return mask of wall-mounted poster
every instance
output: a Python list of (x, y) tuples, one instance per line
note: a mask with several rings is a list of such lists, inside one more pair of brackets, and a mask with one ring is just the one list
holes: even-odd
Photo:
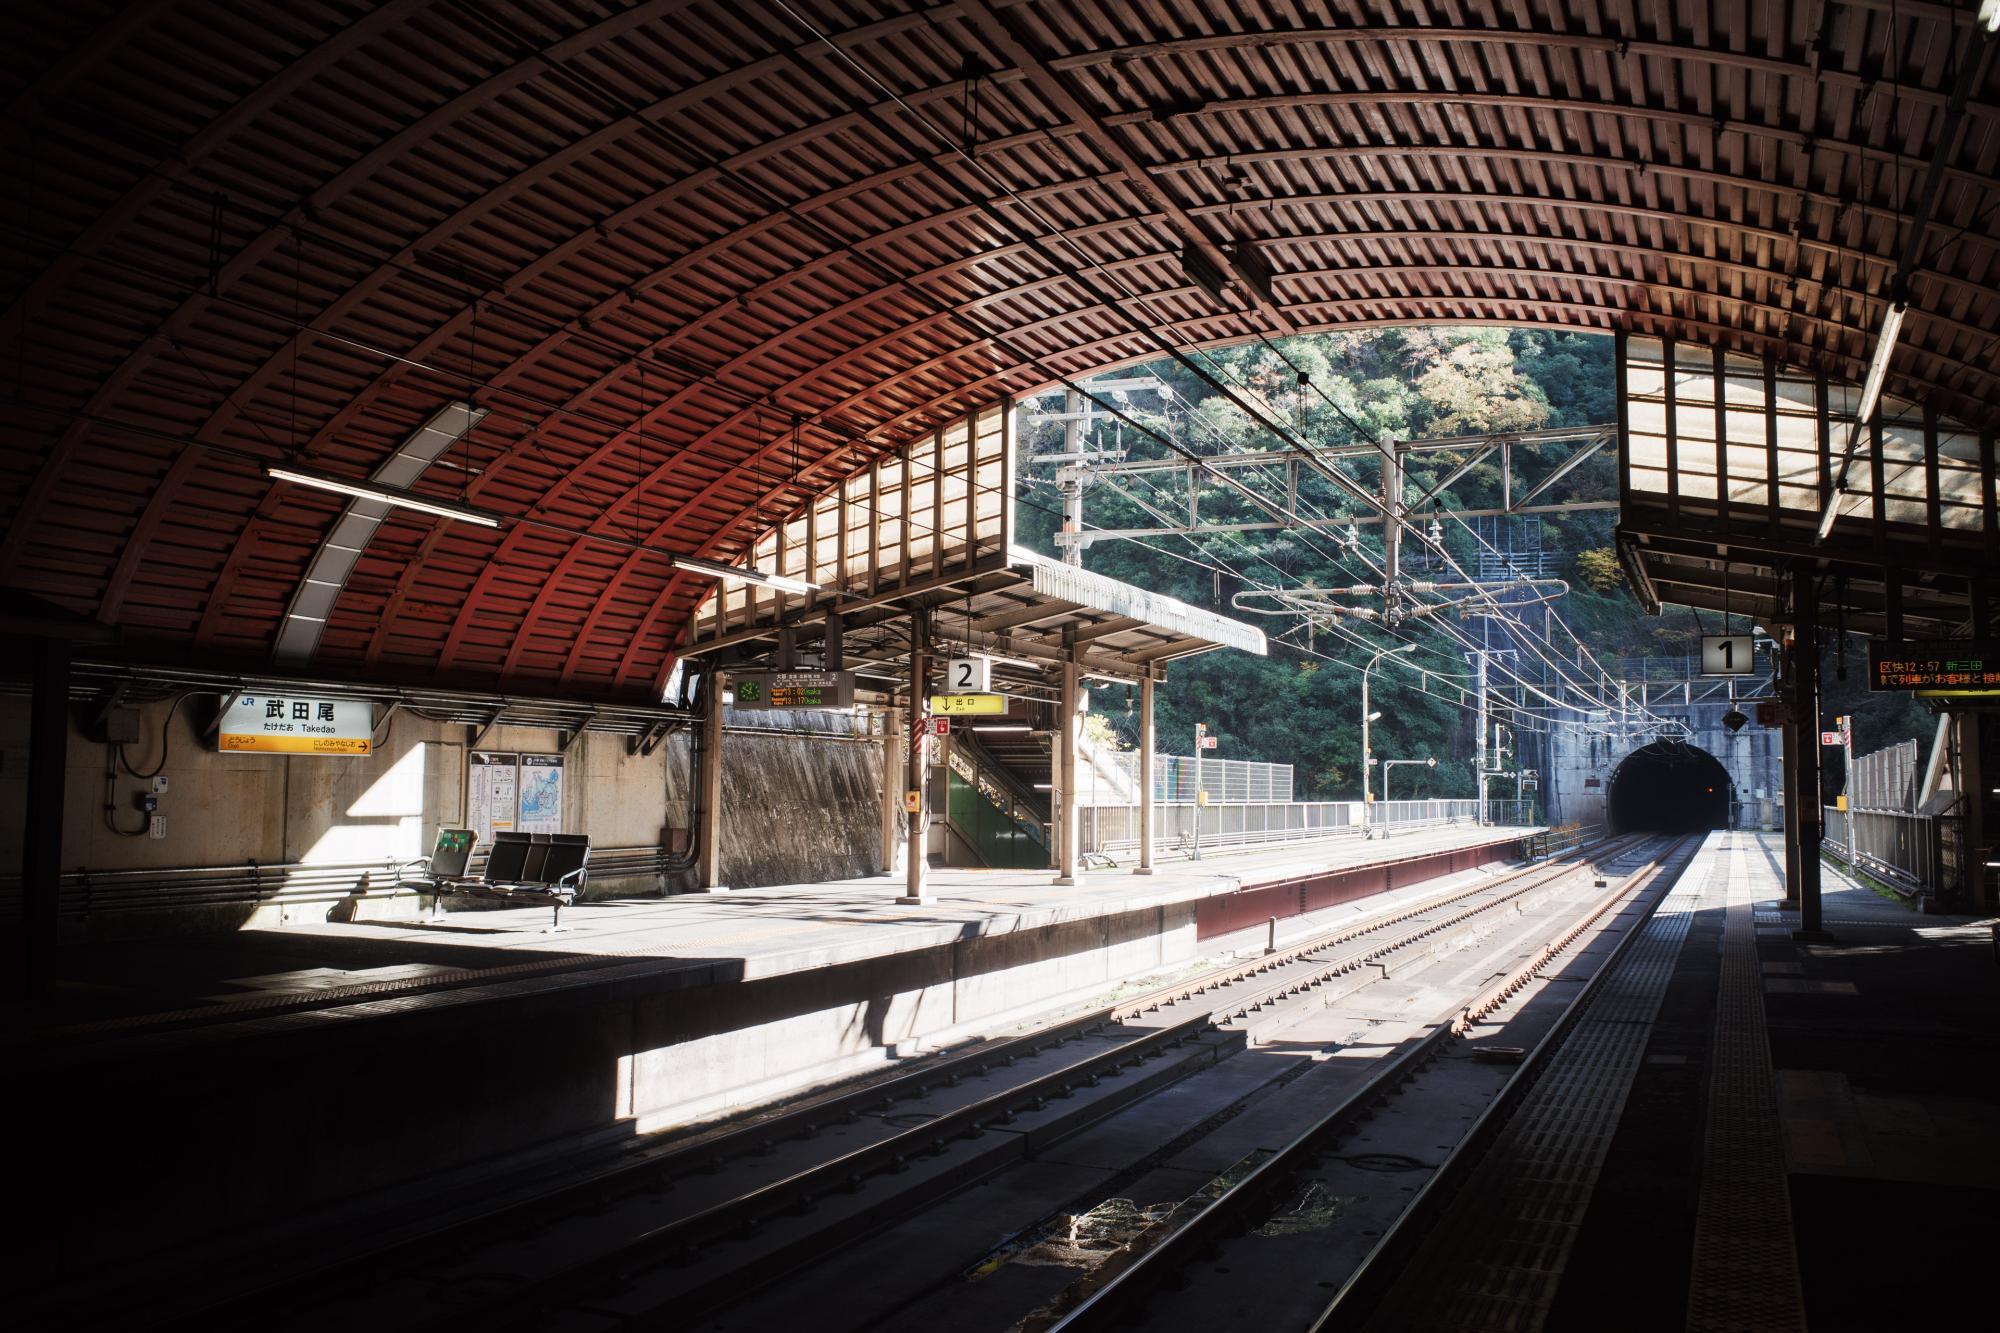
[(490, 846), (495, 832), (514, 830), (517, 826), (517, 755), (512, 753), (472, 752), (469, 763), (467, 822), (481, 842)]
[(519, 757), (519, 827), (521, 831), (533, 833), (554, 833), (562, 831), (564, 792), (564, 758), (560, 755), (524, 754)]

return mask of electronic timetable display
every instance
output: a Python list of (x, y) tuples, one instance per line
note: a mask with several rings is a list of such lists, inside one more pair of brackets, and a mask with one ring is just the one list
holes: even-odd
[(2000, 643), (1969, 639), (1884, 642), (1872, 641), (1869, 648), (1869, 687), (1876, 691), (1984, 690), (2000, 688)]

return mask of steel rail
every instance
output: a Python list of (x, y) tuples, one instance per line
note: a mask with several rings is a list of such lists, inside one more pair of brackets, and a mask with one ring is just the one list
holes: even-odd
[[(1441, 896), (1388, 919), (1313, 940), (1251, 972), (1309, 959), (1332, 943), (1352, 940), (1469, 897), (1480, 896), (1486, 900), (1443, 921), (1426, 921), (1361, 954), (1349, 955), (1303, 976), (1291, 975), (1166, 1030), (1174, 1044), (1377, 961), (1420, 940), (1435, 937), (1588, 868), (1580, 865), (1540, 866)], [(592, 1259), (557, 1278), (564, 1294), (549, 1297), (549, 1286), (538, 1282), (536, 1310), (543, 1313), (582, 1292), (621, 1282), (667, 1257), (690, 1258), (701, 1237), (728, 1235), (823, 1191), (829, 1178), (858, 1184), (859, 1174), (847, 1170), (844, 1159), (802, 1173), (681, 1222), (670, 1223)], [(848, 1155), (859, 1162), (898, 1164), (993, 1122), (994, 1109), (1025, 1099), (1038, 1106), (1047, 1093), (1032, 1084), (999, 1093), (979, 1104)], [(869, 1225), (882, 1217), (901, 1216), (1012, 1163), (1014, 1154), (996, 1156), (898, 1195), (868, 1212)], [(1152, 1036), (1113, 1049), (1094, 1061), (1046, 1076), (1061, 1093), (1108, 1070), (1120, 1069), (1160, 1039)], [(784, 1247), (784, 1266), (791, 1269), (845, 1246), (855, 1238), (858, 1227), (852, 1222), (837, 1231), (818, 1232)], [(704, 1308), (717, 1292), (737, 1281), (734, 1271), (709, 1274), (674, 1295), (674, 1308), (683, 1315)], [(489, 1327), (525, 1298), (516, 1291), (441, 1327), (470, 1330)], [(1227, 968), (1230, 977), (1192, 986), (1167, 1003), (1178, 1003), (1242, 979), (1244, 972)], [(1064, 1128), (1066, 1134), (1104, 1117), (1151, 1088), (1135, 1087), (1129, 1095), (1096, 1109), (1088, 1121)], [(1535, 870), (1541, 874), (1501, 896), (1489, 896), (1497, 884), (1525, 877)], [(1161, 1007), (1142, 1000), (1121, 1013)]]
[[(430, 1328), (475, 1333), (535, 1320), (565, 1302), (626, 1280), (661, 1263), (694, 1260), (704, 1246), (750, 1231), (772, 1217), (808, 1207), (825, 1194), (858, 1188), (866, 1177), (903, 1169), (918, 1156), (942, 1154), (952, 1142), (1010, 1123), (1020, 1115), (1209, 1033), (1214, 1015), (1204, 1013), (1116, 1046), (1090, 1059), (1004, 1089), (890, 1137), (811, 1166), (693, 1214), (662, 1223), (568, 1267), (451, 1314)], [(900, 1215), (993, 1173), (1017, 1159), (1028, 1147), (1023, 1137), (1014, 1153), (992, 1154), (898, 1194), (873, 1211)], [(851, 1218), (845, 1226), (817, 1232), (785, 1247), (788, 1268), (849, 1244), (859, 1228)], [(722, 1285), (740, 1286), (741, 1274), (734, 1269), (706, 1274), (692, 1290), (676, 1293), (677, 1309), (696, 1310)], [(1075, 1124), (1080, 1130), (1152, 1089), (1137, 1082), (1120, 1096), (1091, 1107), (1093, 1114)]]
[[(788, 1110), (471, 1216), (381, 1234), (374, 1245), (171, 1315), (172, 1327), (215, 1313), (265, 1307), (335, 1273), (363, 1268), (391, 1255), (420, 1249), (473, 1249), (495, 1234), (519, 1233), (548, 1218), (574, 1213), (714, 1169), (722, 1161), (759, 1155), (782, 1143), (1019, 1061), (1084, 1036), (1311, 959), (1315, 955), (1476, 897), (1488, 900), (1443, 922), (1426, 922), (1369, 950), (1278, 978), (1246, 996), (1164, 1029), (1140, 1035), (1084, 1062), (1068, 1066), (692, 1215), (650, 1229), (630, 1243), (588, 1260), (590, 1277), (574, 1284), (585, 1287), (675, 1256), (883, 1169), (896, 1167), (1025, 1106), (1051, 1099), (1278, 1000), (1318, 985), (1550, 885), (1586, 867), (1566, 860), (1637, 843), (1639, 834), (1600, 839), (1485, 880), (1427, 897), (1372, 920), (1317, 934), (1262, 957), (1231, 964), (943, 1061)], [(489, 1324), (528, 1297), (516, 1288), (479, 1309)], [(1533, 879), (1495, 897), (1494, 889)], [(562, 1281), (579, 1266), (549, 1278)]]
[[(1703, 843), (1702, 834), (1675, 841), (1644, 874), (1645, 880), (1627, 891), (1635, 895), (1654, 890), (1639, 924), (1627, 931), (1510, 1078), (1416, 1194), (1397, 1221), (1388, 1228), (1330, 1300), (1311, 1328), (1311, 1333), (1329, 1333), (1361, 1327), (1396, 1280), (1403, 1265), (1421, 1242), (1422, 1234), (1450, 1202), (1576, 1024), (1641, 934), (1640, 926), (1673, 887)], [(1600, 914), (1612, 904), (1599, 906)]]
[[(1184, 1270), (1220, 1239), (1243, 1226), (1298, 1170), (1308, 1165), (1326, 1145), (1350, 1131), (1380, 1100), (1422, 1069), (1465, 1030), (1473, 1004), (1434, 1026), (1426, 1036), (1408, 1042), (1334, 1108), (1143, 1253), (1050, 1327), (1047, 1333), (1080, 1333), (1117, 1326), (1172, 1274)], [(1508, 1083), (1507, 1089), (1525, 1088), (1524, 1077), (1538, 1070), (1589, 998), (1638, 932), (1630, 931)], [(1688, 842), (1685, 838), (1664, 848), (1654, 860), (1628, 876), (1626, 884), (1599, 904), (1565, 936), (1570, 943), (1593, 921), (1616, 904), (1642, 894), (1658, 880), (1660, 870)], [(1508, 982), (1545, 966), (1554, 953), (1545, 949), (1508, 977)], [(1506, 997), (1492, 987), (1473, 1003), (1489, 1010)], [(1483, 1115), (1473, 1134), (1489, 1123)]]
[[(1285, 964), (1307, 960), (1336, 942), (1348, 942), (1474, 896), (1486, 899), (1441, 921), (1427, 921), (1365, 951), (1274, 982), (1172, 1026), (1119, 1045), (1087, 1061), (998, 1092), (978, 1102), (682, 1219), (667, 1222), (571, 1267), (452, 1316), (434, 1327), (475, 1333), (526, 1315), (523, 1306), (539, 1314), (672, 1259), (691, 1260), (701, 1245), (744, 1232), (765, 1219), (804, 1206), (832, 1189), (851, 1188), (883, 1169), (899, 1169), (918, 1155), (941, 1152), (951, 1142), (1012, 1118), (1024, 1106), (1037, 1106), (1280, 1000), (1376, 962), (1423, 939), (1435, 937), (1583, 871), (1587, 865), (1542, 865), (1432, 899), (1387, 919), (1321, 937), (1288, 952), (1282, 964), (1268, 957), (1260, 968), (1220, 970), (1213, 981), (1167, 1003), (1178, 1003)], [(888, 1199), (868, 1215), (901, 1216), (1010, 1165), (1016, 1154), (996, 1154)], [(861, 1228), (852, 1220), (841, 1228), (813, 1233), (784, 1247), (784, 1266), (795, 1268), (849, 1244)], [(708, 1274), (674, 1296), (675, 1310), (684, 1315), (703, 1308), (720, 1289), (738, 1283), (733, 1270)], [(1090, 1118), (1064, 1128), (1065, 1134), (1088, 1126), (1152, 1089), (1136, 1085), (1124, 1095), (1095, 1107)], [(1113, 1007), (1112, 1019), (1162, 1007), (1149, 997), (1128, 1007)], [(1542, 873), (1503, 895), (1489, 896), (1496, 885)]]

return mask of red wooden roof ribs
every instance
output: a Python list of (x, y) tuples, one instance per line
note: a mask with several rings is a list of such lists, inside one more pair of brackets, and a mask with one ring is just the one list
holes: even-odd
[[(897, 4), (882, 0), (612, 4), (225, 6), (77, 0), (11, 9), (0, 25), (10, 196), (4, 327), (17, 390), (0, 465), (0, 578), (187, 655), (261, 661), (340, 501), (264, 477), (259, 462), (289, 460), (361, 479), (444, 401), (473, 394), (491, 412), (419, 485), (491, 510), (729, 560), (822, 487), (982, 401), (1182, 345), (1378, 323), (1536, 324), (1672, 336), (1860, 377), (1960, 59), (1987, 61), (1954, 142), (1889, 387), (1984, 428), (2000, 415), (2000, 57), (1974, 39), (1973, 5), (1909, 0), (1327, 0), (1314, 19), (1277, 0)], [(379, 528), (336, 605), (316, 658), (327, 667), (457, 685), (652, 698), (707, 579), (542, 526), (485, 530), (400, 511)], [(1229, 251), (1254, 242), (1273, 272), (1270, 301), (1243, 281), (1218, 299), (1182, 269), (1186, 245), (1229, 273)]]

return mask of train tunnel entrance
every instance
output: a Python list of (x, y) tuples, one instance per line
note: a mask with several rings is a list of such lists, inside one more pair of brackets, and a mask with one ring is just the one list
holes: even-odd
[(1709, 752), (1680, 740), (1660, 740), (1642, 747), (1626, 757), (1613, 772), (1607, 788), (1606, 813), (1611, 833), (1642, 831), (1681, 833), (1728, 827), (1733, 785), (1725, 768)]

